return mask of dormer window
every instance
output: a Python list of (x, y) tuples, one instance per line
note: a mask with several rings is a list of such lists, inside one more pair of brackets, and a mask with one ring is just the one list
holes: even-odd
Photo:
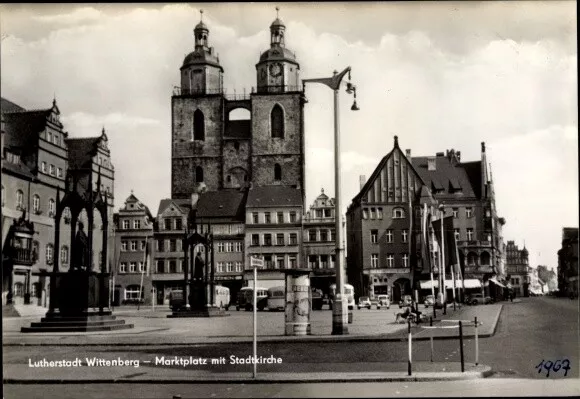
[(403, 208), (394, 208), (393, 211), (393, 219), (400, 219), (405, 217), (405, 212)]

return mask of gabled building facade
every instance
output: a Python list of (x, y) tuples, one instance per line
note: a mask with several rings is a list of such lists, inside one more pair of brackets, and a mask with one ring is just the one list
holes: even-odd
[(304, 257), (301, 263), (311, 269), (311, 286), (321, 290), (327, 295), (330, 293), (330, 285), (336, 282), (335, 261), (336, 244), (335, 241), (335, 203), (334, 198), (329, 198), (322, 189), (320, 194), (314, 201), (304, 216), (303, 221), (303, 249)]
[[(57, 202), (63, 195), (66, 188), (72, 189), (74, 180), (76, 189), (83, 195), (89, 195), (91, 182), (93, 192), (97, 190), (96, 184), (102, 185), (102, 191), (110, 205), (109, 226), (112, 225), (114, 169), (110, 161), (110, 153), (104, 131), (101, 136), (84, 139), (70, 138), (60, 120), (61, 113), (55, 99), (49, 108), (38, 110), (27, 110), (3, 98), (1, 102), (2, 119), (2, 233), (3, 273), (3, 303), (48, 305), (49, 279), (46, 273), (53, 270), (55, 257), (59, 256), (59, 271), (66, 271), (70, 266), (70, 219), (65, 213), (60, 225), (61, 237), (60, 248), (54, 248), (54, 219)], [(35, 232), (30, 247), (26, 249), (26, 256), (17, 259), (7, 258), (6, 254), (13, 253), (13, 230), (14, 221), (22, 219), (24, 213), (26, 221), (31, 223)], [(102, 234), (95, 234), (92, 265), (95, 269), (101, 265)], [(86, 213), (80, 217), (88, 226)], [(95, 219), (96, 227), (104, 225)], [(112, 251), (108, 252), (110, 264)]]
[[(395, 136), (395, 147), (381, 161), (367, 182), (361, 181), (361, 191), (353, 200), (347, 211), (347, 274), (358, 295), (368, 295), (389, 294), (394, 302), (404, 294), (410, 294), (417, 281), (428, 279), (430, 262), (437, 271), (438, 246), (432, 241), (433, 231), (427, 232), (427, 241), (431, 241), (431, 262), (426, 261), (427, 256), (421, 247), (422, 217), (425, 207), (431, 220), (452, 215), (455, 234), (458, 242), (459, 256), (464, 266), (464, 279), (478, 279), (482, 285), (497, 273), (497, 266), (503, 256), (500, 229), (504, 221), (496, 215), (492, 180), (487, 171), (485, 146), (482, 142), (482, 161), (461, 163), (460, 153), (452, 150), (429, 157), (412, 157), (410, 149), (403, 153)], [(448, 280), (450, 271), (447, 266)]]
[[(169, 305), (169, 293), (175, 289), (179, 290), (183, 288), (184, 274), (184, 258), (183, 239), (185, 235), (188, 220), (192, 207), (192, 199), (164, 199), (160, 201), (155, 224), (152, 251), (151, 276), (154, 293), (157, 305)], [(201, 245), (197, 250), (202, 251)]]
[(528, 296), (529, 270), (529, 251), (524, 247), (521, 251), (514, 241), (508, 241), (506, 245), (506, 278), (508, 282), (508, 286), (512, 289), (516, 296)]
[(115, 251), (116, 255), (114, 263), (115, 267), (113, 302), (115, 306), (127, 304), (136, 304), (140, 301), (146, 304), (151, 304), (152, 290), (151, 275), (154, 223), (154, 219), (148, 207), (141, 203), (135, 195), (131, 193), (115, 217)]

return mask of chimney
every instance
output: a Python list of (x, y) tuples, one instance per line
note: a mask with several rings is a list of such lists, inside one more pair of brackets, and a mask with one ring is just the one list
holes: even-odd
[(435, 171), (436, 169), (436, 157), (428, 157), (427, 160), (428, 167), (428, 171)]
[(485, 142), (481, 142), (481, 152), (484, 153), (485, 153)]
[(396, 134), (394, 137), (394, 147), (398, 147), (399, 146), (398, 141), (398, 137)]
[(461, 153), (460, 151), (456, 151), (455, 155), (456, 153), (456, 157), (458, 163), (459, 163), (461, 159)]
[(361, 191), (366, 183), (366, 176), (362, 175), (359, 176), (360, 189)]
[(437, 152), (436, 155), (436, 157), (444, 157), (445, 155), (445, 153), (443, 152)]
[(410, 161), (411, 157), (411, 149), (406, 149), (406, 156)]

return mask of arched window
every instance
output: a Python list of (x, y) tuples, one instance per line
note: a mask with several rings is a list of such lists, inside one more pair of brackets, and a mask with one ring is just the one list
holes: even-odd
[(193, 140), (199, 140), (204, 141), (205, 139), (205, 129), (204, 114), (198, 109), (194, 112), (193, 131)]
[(195, 169), (195, 174), (194, 179), (196, 183), (203, 182), (204, 180), (204, 175), (203, 168), (199, 166), (198, 165)]
[(1, 201), (3, 207), (5, 203), (5, 190), (4, 185), (2, 185), (1, 190)]
[(67, 246), (62, 246), (61, 251), (61, 258), (60, 260), (61, 264), (68, 264), (69, 260), (69, 251)]
[(280, 165), (276, 163), (274, 166), (274, 180), (277, 181), (281, 181), (282, 179), (282, 170)]
[(271, 112), (271, 136), (274, 138), (284, 138), (284, 114), (282, 109), (280, 105), (276, 104), (273, 108)]
[(24, 196), (23, 192), (21, 190), (17, 190), (16, 195), (16, 205), (17, 209), (19, 209), (23, 208)]

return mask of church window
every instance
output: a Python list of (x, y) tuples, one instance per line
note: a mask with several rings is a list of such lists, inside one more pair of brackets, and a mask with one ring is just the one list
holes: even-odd
[(194, 179), (195, 177), (195, 182), (199, 183), (204, 181), (204, 175), (203, 168), (199, 166), (198, 165), (195, 169), (195, 174)]
[(277, 103), (273, 108), (271, 112), (271, 136), (274, 138), (284, 138), (284, 114), (282, 108)]
[(281, 181), (282, 179), (282, 172), (281, 167), (280, 165), (276, 163), (274, 166), (274, 177), (275, 181)]
[(198, 109), (194, 112), (193, 131), (193, 139), (196, 140), (204, 141), (205, 139), (205, 129), (204, 114)]

